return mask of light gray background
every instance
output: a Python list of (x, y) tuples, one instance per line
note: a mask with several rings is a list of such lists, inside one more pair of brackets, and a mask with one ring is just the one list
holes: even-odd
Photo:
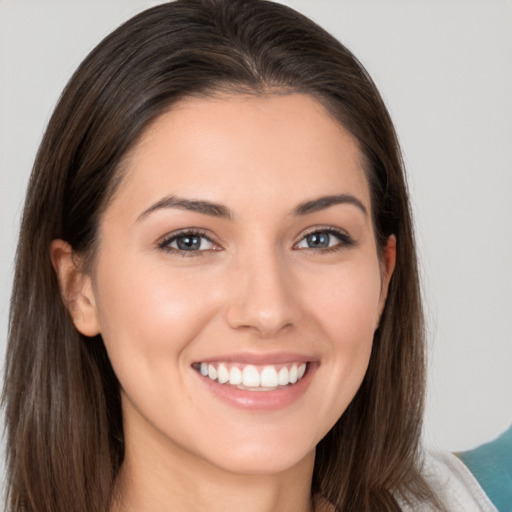
[[(290, 0), (285, 3), (313, 18), (351, 48), (371, 73), (391, 112), (404, 150), (416, 219), (428, 320), (431, 360), (425, 434), (427, 444), (451, 450), (467, 449), (499, 435), (512, 420), (512, 37), (512, 3), (506, 0)], [(53, 106), (73, 70), (100, 39), (128, 17), (158, 2), (131, 0), (0, 0), (0, 350), (3, 360), (15, 244), (24, 191), (35, 153)]]

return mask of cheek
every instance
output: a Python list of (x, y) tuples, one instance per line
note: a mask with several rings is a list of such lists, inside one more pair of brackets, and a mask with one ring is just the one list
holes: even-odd
[(122, 384), (124, 376), (150, 377), (156, 366), (155, 362), (167, 360), (171, 357), (179, 362), (190, 341), (201, 331), (215, 313), (216, 298), (210, 287), (205, 286), (205, 277), (196, 272), (172, 272), (164, 265), (145, 265), (136, 260), (126, 261), (116, 266), (105, 264), (98, 267), (96, 297), (102, 335), (113, 366)]
[(308, 297), (309, 307), (313, 312), (312, 317), (316, 318), (328, 335), (334, 349), (339, 345), (355, 346), (372, 340), (378, 319), (381, 288), (381, 280), (378, 264), (371, 261), (362, 260), (316, 273), (316, 280), (302, 284), (307, 291), (302, 295)]
[(357, 392), (366, 372), (372, 349), (374, 332), (378, 321), (379, 303), (381, 284), (379, 269), (377, 264), (361, 265), (360, 263), (333, 269), (330, 276), (317, 273), (316, 286), (309, 286), (308, 299), (311, 316), (317, 323), (317, 330), (322, 334), (325, 352), (330, 363), (320, 367), (326, 385), (321, 415), (330, 418), (330, 423), (334, 424), (343, 413)]

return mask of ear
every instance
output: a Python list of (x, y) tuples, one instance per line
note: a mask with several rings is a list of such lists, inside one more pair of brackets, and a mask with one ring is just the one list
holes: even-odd
[(82, 263), (79, 258), (74, 254), (70, 245), (66, 242), (62, 240), (53, 240), (51, 244), (50, 253), (53, 266), (57, 275), (63, 299), (73, 319), (74, 324), (78, 331), (87, 336), (91, 337), (100, 333), (100, 327), (91, 277), (82, 272)]
[(383, 250), (381, 264), (381, 290), (379, 302), (379, 311), (377, 327), (380, 322), (380, 318), (384, 309), (389, 287), (390, 280), (394, 271), (396, 260), (396, 239), (395, 235), (390, 235), (387, 240), (386, 245)]

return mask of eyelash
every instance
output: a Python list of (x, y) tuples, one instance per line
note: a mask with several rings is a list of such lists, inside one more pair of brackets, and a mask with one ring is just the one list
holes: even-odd
[[(168, 235), (158, 244), (158, 248), (165, 251), (184, 257), (198, 256), (207, 250), (192, 250), (188, 251), (177, 248), (170, 247), (171, 244), (181, 238), (188, 237), (196, 237), (207, 240), (210, 244), (217, 245), (205, 231), (192, 229), (189, 229)], [(211, 250), (220, 250), (218, 249), (208, 249)]]
[(323, 248), (316, 248), (310, 247), (305, 249), (316, 252), (326, 253), (335, 252), (340, 250), (354, 245), (355, 241), (345, 231), (333, 227), (329, 227), (321, 228), (316, 227), (310, 231), (306, 232), (301, 238), (294, 246), (294, 248), (309, 236), (317, 234), (326, 234), (330, 236), (333, 236), (339, 239), (339, 243), (337, 243), (331, 246)]
[[(206, 240), (213, 245), (218, 246), (206, 232), (201, 230), (189, 229), (168, 235), (163, 240), (158, 243), (158, 248), (165, 251), (184, 257), (199, 256), (204, 252), (209, 251), (216, 251), (221, 250), (218, 248), (214, 249), (192, 250), (188, 251), (183, 249), (175, 248), (169, 246), (174, 242), (181, 238), (188, 237), (197, 237)], [(292, 247), (296, 250), (302, 250), (296, 247), (309, 236), (317, 234), (326, 234), (337, 238), (341, 241), (335, 245), (322, 248), (317, 248), (311, 247), (303, 248), (311, 251), (325, 253), (337, 251), (345, 247), (349, 247), (354, 245), (354, 241), (345, 231), (331, 227), (324, 228), (316, 228), (302, 235), (301, 239)]]

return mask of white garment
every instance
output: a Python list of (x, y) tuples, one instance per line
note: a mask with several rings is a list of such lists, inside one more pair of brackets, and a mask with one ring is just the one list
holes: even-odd
[[(497, 512), (496, 508), (489, 499), (475, 478), (466, 466), (454, 455), (448, 452), (427, 452), (423, 472), (425, 477), (433, 490), (449, 512)], [(417, 502), (411, 505), (401, 503), (401, 507), (404, 512), (433, 512), (437, 510), (432, 505)]]

